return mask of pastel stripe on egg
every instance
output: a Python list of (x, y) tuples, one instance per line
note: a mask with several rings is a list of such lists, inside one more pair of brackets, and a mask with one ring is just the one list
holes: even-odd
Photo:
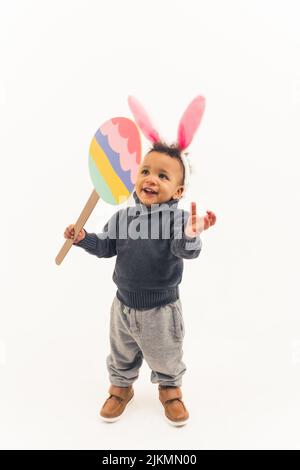
[[(102, 185), (104, 181), (105, 183), (104, 189), (109, 189), (114, 199), (113, 204), (120, 204), (120, 198), (128, 198), (131, 192), (127, 188), (121, 180), (119, 176), (115, 171), (111, 164), (110, 160), (99, 145), (95, 137), (94, 137), (91, 143), (90, 148), (90, 158), (94, 163), (96, 168), (92, 167), (93, 173), (97, 170), (101, 177), (97, 179), (100, 183), (100, 192), (103, 186)], [(93, 180), (95, 187), (97, 191), (99, 190), (95, 180)], [(103, 196), (102, 196), (105, 200), (107, 199)]]
[(134, 185), (131, 180), (131, 169), (125, 170), (121, 167), (120, 158), (120, 154), (114, 151), (108, 142), (108, 136), (102, 134), (99, 128), (95, 135), (96, 140), (99, 145), (103, 150), (115, 172), (120, 178), (130, 193), (133, 191)]
[(93, 159), (89, 157), (89, 169), (91, 178), (93, 182), (94, 187), (97, 188), (97, 192), (100, 192), (102, 198), (108, 203), (115, 205), (117, 202), (114, 197), (110, 189), (99, 172), (95, 163)]

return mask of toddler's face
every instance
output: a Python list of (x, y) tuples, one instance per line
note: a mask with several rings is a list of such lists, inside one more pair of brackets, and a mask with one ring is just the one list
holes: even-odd
[(136, 193), (142, 203), (149, 207), (152, 204), (160, 204), (168, 201), (171, 199), (180, 199), (182, 195), (184, 188), (182, 184), (183, 174), (183, 169), (178, 159), (170, 157), (169, 155), (154, 151), (152, 151), (145, 156), (139, 167), (135, 187)]

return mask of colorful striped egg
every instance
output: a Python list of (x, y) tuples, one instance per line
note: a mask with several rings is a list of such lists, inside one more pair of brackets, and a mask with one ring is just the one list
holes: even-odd
[(89, 171), (95, 190), (103, 200), (110, 204), (116, 205), (126, 201), (134, 189), (136, 179), (139, 165), (141, 161), (141, 143), (140, 134), (136, 125), (132, 120), (122, 117), (118, 117), (106, 121), (97, 131), (92, 140), (89, 151)]

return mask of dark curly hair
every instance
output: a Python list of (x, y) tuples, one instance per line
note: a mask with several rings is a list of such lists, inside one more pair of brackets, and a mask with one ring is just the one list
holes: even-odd
[(183, 176), (181, 184), (184, 184), (185, 176), (185, 168), (182, 160), (181, 157), (182, 150), (180, 148), (176, 143), (169, 145), (164, 142), (158, 141), (160, 142), (154, 142), (151, 147), (147, 153), (148, 154), (153, 151), (166, 154), (171, 157), (176, 159), (180, 162), (183, 172)]

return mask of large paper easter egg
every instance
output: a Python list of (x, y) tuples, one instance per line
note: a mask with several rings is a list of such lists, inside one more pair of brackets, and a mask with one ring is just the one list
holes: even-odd
[(133, 192), (137, 175), (138, 167), (141, 161), (141, 143), (140, 134), (136, 125), (132, 120), (124, 117), (118, 117), (106, 121), (96, 132), (92, 140), (89, 151), (89, 168), (90, 174), (95, 190), (103, 200), (110, 204), (116, 205), (125, 201), (130, 195)]

